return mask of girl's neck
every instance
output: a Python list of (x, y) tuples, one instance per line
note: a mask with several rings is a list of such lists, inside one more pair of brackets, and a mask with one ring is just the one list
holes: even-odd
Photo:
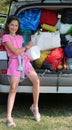
[(16, 34), (9, 33), (11, 34), (9, 35), (16, 36)]

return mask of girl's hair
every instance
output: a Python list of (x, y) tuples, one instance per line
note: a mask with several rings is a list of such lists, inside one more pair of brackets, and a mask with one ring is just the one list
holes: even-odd
[(7, 20), (5, 25), (4, 32), (5, 34), (9, 34), (9, 30), (8, 25), (14, 20), (16, 20), (17, 21), (19, 26), (17, 31), (16, 34), (22, 34), (20, 27), (20, 23), (18, 17), (14, 15), (10, 15), (12, 16), (9, 16)]

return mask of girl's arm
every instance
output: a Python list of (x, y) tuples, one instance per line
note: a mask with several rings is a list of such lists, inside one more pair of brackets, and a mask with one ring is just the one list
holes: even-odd
[(34, 45), (34, 44), (31, 40), (26, 46), (27, 50), (28, 49)]
[(17, 55), (25, 51), (26, 51), (27, 47), (26, 46), (21, 48), (16, 49), (13, 45), (14, 44), (9, 43), (11, 42), (7, 42), (5, 43), (9, 50), (15, 55)]

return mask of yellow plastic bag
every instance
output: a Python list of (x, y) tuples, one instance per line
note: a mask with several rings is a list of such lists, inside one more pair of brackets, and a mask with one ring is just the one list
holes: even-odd
[(40, 68), (41, 67), (43, 62), (48, 54), (52, 53), (51, 52), (50, 50), (44, 50), (46, 51), (41, 51), (40, 54), (40, 58), (36, 60), (35, 59), (35, 63), (34, 61), (36, 67)]

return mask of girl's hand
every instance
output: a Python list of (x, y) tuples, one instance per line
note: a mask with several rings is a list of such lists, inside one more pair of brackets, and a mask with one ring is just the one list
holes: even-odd
[(31, 47), (33, 46), (33, 42), (31, 41), (25, 46), (24, 47), (24, 51), (26, 51)]
[(24, 51), (27, 51), (28, 47), (26, 46), (24, 46)]
[(34, 45), (34, 44), (31, 40), (26, 46), (28, 49)]

